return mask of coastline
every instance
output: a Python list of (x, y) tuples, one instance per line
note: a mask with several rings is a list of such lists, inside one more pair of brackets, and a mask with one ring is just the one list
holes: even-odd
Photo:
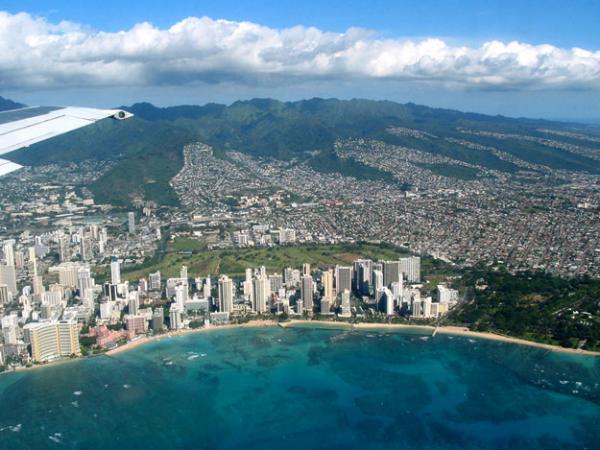
[(578, 355), (593, 356), (600, 357), (600, 351), (593, 351), (589, 350), (568, 348), (559, 346), (532, 341), (489, 332), (482, 332), (472, 331), (464, 327), (450, 326), (438, 327), (437, 333), (439, 334), (454, 335), (472, 337), (508, 343), (539, 348), (559, 353), (573, 354)]
[(472, 331), (465, 327), (451, 326), (447, 326), (437, 327), (429, 325), (421, 325), (374, 323), (360, 323), (354, 324), (346, 322), (302, 320), (296, 320), (279, 324), (283, 327), (292, 327), (296, 324), (303, 325), (313, 325), (317, 324), (339, 329), (380, 330), (406, 330), (411, 329), (434, 332), (438, 334), (462, 336), (490, 340), (518, 345), (534, 347), (560, 353), (600, 357), (600, 351), (594, 351), (569, 348), (527, 340), (519, 338), (502, 335), (490, 332), (482, 332)]
[(231, 324), (215, 326), (203, 327), (192, 329), (177, 330), (162, 334), (148, 337), (142, 337), (133, 341), (129, 341), (125, 344), (105, 352), (104, 355), (111, 356), (128, 351), (148, 343), (180, 336), (208, 332), (214, 330), (245, 328), (273, 327), (278, 325), (278, 323), (274, 321), (269, 320), (261, 321), (260, 319), (241, 324)]
[(112, 356), (132, 350), (148, 343), (185, 335), (209, 332), (215, 330), (272, 327), (278, 326), (282, 328), (294, 328), (294, 326), (306, 327), (354, 330), (418, 330), (430, 332), (432, 336), (439, 334), (469, 337), (532, 347), (543, 349), (554, 352), (567, 354), (600, 357), (600, 351), (594, 351), (568, 348), (487, 332), (472, 331), (465, 327), (451, 326), (434, 327), (430, 325), (373, 323), (356, 323), (328, 320), (293, 320), (286, 322), (279, 322), (272, 320), (254, 320), (246, 323), (222, 325), (172, 331), (163, 334), (151, 336), (143, 336), (135, 340), (129, 341), (125, 344), (101, 354), (70, 359), (59, 360), (44, 364), (34, 365), (30, 367), (21, 367), (0, 373), (0, 375), (11, 373), (16, 373), (56, 366), (89, 358), (104, 356)]
[(241, 328), (250, 328), (273, 327), (278, 325), (278, 322), (270, 320), (256, 320), (241, 324), (233, 324), (205, 327), (172, 331), (163, 334), (151, 336), (142, 336), (135, 340), (129, 341), (125, 344), (99, 354), (66, 359), (57, 360), (46, 363), (33, 365), (29, 367), (19, 367), (12, 370), (8, 370), (0, 372), (0, 376), (13, 373), (20, 373), (57, 366), (87, 359), (105, 356), (110, 356), (129, 351), (148, 343), (185, 335), (208, 332), (214, 330), (232, 329)]

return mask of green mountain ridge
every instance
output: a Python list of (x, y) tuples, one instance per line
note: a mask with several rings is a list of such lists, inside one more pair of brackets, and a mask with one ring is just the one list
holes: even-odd
[[(104, 121), (14, 153), (13, 160), (21, 164), (32, 165), (90, 159), (115, 160), (119, 163), (89, 187), (100, 200), (125, 205), (135, 192), (163, 204), (176, 204), (176, 197), (168, 182), (183, 165), (182, 148), (187, 142), (200, 141), (212, 146), (217, 153), (230, 150), (239, 151), (253, 156), (306, 160), (315, 170), (340, 173), (361, 178), (397, 182), (391, 174), (350, 159), (339, 159), (334, 151), (334, 142), (339, 139), (358, 138), (373, 139), (472, 164), (482, 168), (514, 173), (520, 169), (514, 163), (501, 159), (493, 151), (473, 149), (455, 142), (461, 140), (497, 149), (531, 163), (553, 168), (600, 174), (600, 161), (582, 154), (518, 138), (500, 138), (494, 135), (466, 134), (460, 130), (511, 135), (525, 135), (534, 139), (551, 139), (562, 144), (583, 146), (600, 152), (600, 143), (593, 140), (583, 142), (571, 136), (552, 134), (539, 130), (552, 129), (600, 136), (599, 128), (544, 120), (518, 119), (421, 106), (412, 103), (402, 104), (389, 101), (314, 99), (286, 102), (269, 99), (257, 99), (235, 102), (230, 105), (210, 104), (202, 106), (186, 105), (161, 108), (145, 102), (123, 107), (136, 115), (126, 122)], [(392, 134), (387, 130), (391, 127), (408, 128), (422, 132), (422, 136)], [(465, 172), (451, 171), (449, 176), (470, 177)]]

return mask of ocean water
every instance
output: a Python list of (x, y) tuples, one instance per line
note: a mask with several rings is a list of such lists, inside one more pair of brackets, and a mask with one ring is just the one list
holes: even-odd
[(154, 342), (126, 353), (76, 361), (44, 369), (0, 376), (0, 449), (233, 449), (477, 449), (481, 448), (520, 449), (600, 448), (600, 358), (553, 353), (540, 349), (455, 336), (435, 336), (389, 332), (349, 331), (302, 328), (260, 328), (218, 330)]

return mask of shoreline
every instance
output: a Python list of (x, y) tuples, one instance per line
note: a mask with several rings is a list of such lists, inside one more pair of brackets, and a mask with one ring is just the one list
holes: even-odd
[(600, 357), (600, 351), (595, 351), (563, 347), (556, 345), (548, 344), (489, 332), (482, 332), (472, 331), (465, 327), (451, 326), (438, 327), (437, 333), (452, 335), (465, 336), (478, 338), (519, 345), (534, 347), (560, 353)]
[(470, 337), (539, 348), (555, 352), (560, 353), (600, 357), (600, 351), (595, 351), (562, 347), (499, 334), (488, 332), (482, 332), (472, 331), (465, 327), (453, 326), (445, 326), (437, 327), (430, 325), (422, 325), (374, 323), (358, 323), (354, 324), (346, 322), (307, 320), (293, 320), (289, 322), (281, 323), (280, 326), (293, 328), (294, 324), (307, 325), (321, 324), (325, 326), (329, 326), (339, 329), (378, 330), (407, 330), (412, 329), (426, 331), (433, 333), (440, 334)]
[(111, 357), (118, 354), (130, 351), (151, 342), (155, 342), (165, 339), (192, 334), (204, 333), (216, 330), (271, 327), (292, 328), (297, 325), (316, 328), (346, 330), (418, 330), (430, 332), (432, 336), (439, 334), (468, 337), (544, 349), (549, 351), (566, 354), (600, 357), (600, 351), (595, 351), (562, 347), (494, 333), (472, 331), (465, 327), (453, 326), (446, 326), (436, 327), (431, 325), (372, 323), (356, 323), (328, 320), (305, 320), (293, 320), (286, 322), (279, 322), (272, 320), (254, 320), (241, 324), (230, 324), (171, 331), (163, 334), (151, 336), (143, 336), (100, 354), (62, 360), (4, 371), (0, 375), (4, 374), (25, 372), (38, 369), (56, 366), (89, 358), (105, 356)]
[(261, 321), (260, 319), (241, 324), (232, 324), (204, 327), (172, 331), (159, 335), (142, 337), (133, 341), (129, 341), (125, 344), (107, 351), (102, 355), (111, 356), (132, 350), (147, 343), (168, 339), (175, 337), (212, 331), (213, 330), (233, 329), (242, 328), (256, 328), (277, 326), (278, 322), (269, 320)]
[(244, 328), (251, 328), (274, 327), (279, 325), (278, 322), (270, 320), (255, 320), (241, 324), (231, 324), (172, 331), (163, 334), (150, 336), (141, 336), (137, 339), (131, 341), (102, 353), (97, 354), (66, 359), (62, 359), (40, 364), (35, 364), (29, 367), (19, 367), (11, 370), (7, 370), (0, 372), (0, 376), (13, 373), (21, 373), (39, 369), (53, 367), (78, 361), (99, 357), (106, 356), (110, 357), (114, 355), (132, 350), (145, 344), (175, 337), (218, 330)]

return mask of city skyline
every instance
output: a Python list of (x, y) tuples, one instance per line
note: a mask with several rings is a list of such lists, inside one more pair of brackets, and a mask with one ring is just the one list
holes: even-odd
[(0, 7), (0, 448), (297, 449), (327, 448), (362, 449), (596, 448), (600, 437), (600, 192), (600, 2), (589, 0), (461, 0), (216, 1), (5, 0)]

